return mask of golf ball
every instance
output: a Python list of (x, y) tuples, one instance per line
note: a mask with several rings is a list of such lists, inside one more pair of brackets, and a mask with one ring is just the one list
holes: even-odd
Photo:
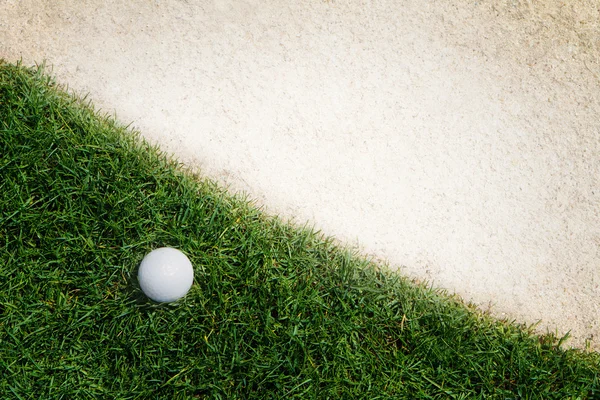
[(166, 247), (153, 250), (144, 257), (140, 265), (138, 272), (138, 280), (141, 288), (145, 295), (157, 302), (172, 302), (184, 297), (192, 286), (194, 273), (192, 264), (184, 253), (174, 248)]

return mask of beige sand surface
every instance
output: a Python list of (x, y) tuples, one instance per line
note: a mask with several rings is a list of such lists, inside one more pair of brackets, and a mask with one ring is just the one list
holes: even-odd
[(498, 315), (530, 324), (541, 319), (540, 331), (573, 332), (570, 345), (600, 347), (600, 4), (595, 0), (553, 1), (503, 0), (362, 0), (215, 0), (139, 0), (77, 1), (0, 0), (0, 57), (29, 64), (47, 60), (57, 78), (79, 94), (88, 93), (97, 106), (139, 129), (147, 138), (236, 191), (245, 191), (272, 212), (316, 227), (391, 263), (405, 274), (453, 291)]

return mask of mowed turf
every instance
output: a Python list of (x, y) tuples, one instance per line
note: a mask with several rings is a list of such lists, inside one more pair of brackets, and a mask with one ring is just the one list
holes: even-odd
[[(95, 113), (90, 106), (65, 94), (40, 68), (32, 69), (0, 62), (0, 399), (156, 399), (203, 398), (220, 399), (472, 399), (583, 399), (600, 398), (599, 354), (560, 349), (557, 338), (532, 336), (527, 329), (491, 319), (444, 293), (414, 283), (338, 246), (334, 240), (265, 215), (244, 199), (228, 195), (215, 184), (188, 171), (120, 125)], [(165, 305), (154, 304), (142, 294), (136, 280), (137, 265), (148, 251), (161, 246), (173, 246), (185, 252), (196, 267), (194, 287), (181, 302)]]

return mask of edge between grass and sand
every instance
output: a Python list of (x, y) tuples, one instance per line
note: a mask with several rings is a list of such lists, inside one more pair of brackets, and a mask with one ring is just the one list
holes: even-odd
[[(600, 356), (596, 353), (560, 347), (564, 338), (534, 334), (533, 328), (495, 319), (443, 291), (416, 283), (308, 228), (295, 226), (263, 212), (244, 196), (229, 194), (223, 187), (185, 167), (112, 118), (95, 112), (91, 103), (67, 93), (41, 67), (29, 68), (0, 61), (0, 370), (0, 392), (3, 398), (238, 398), (540, 398), (594, 398), (599, 395)], [(185, 252), (196, 267), (194, 286), (186, 298), (176, 304), (156, 305), (143, 297), (134, 275), (143, 255), (159, 246), (174, 246)]]

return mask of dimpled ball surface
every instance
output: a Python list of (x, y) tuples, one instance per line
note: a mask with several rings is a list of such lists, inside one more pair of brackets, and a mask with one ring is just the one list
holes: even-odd
[(138, 272), (138, 281), (143, 292), (151, 299), (157, 302), (172, 302), (184, 297), (191, 287), (193, 282), (193, 267), (187, 256), (179, 250), (167, 247), (164, 247), (153, 250), (144, 257), (140, 265)]

